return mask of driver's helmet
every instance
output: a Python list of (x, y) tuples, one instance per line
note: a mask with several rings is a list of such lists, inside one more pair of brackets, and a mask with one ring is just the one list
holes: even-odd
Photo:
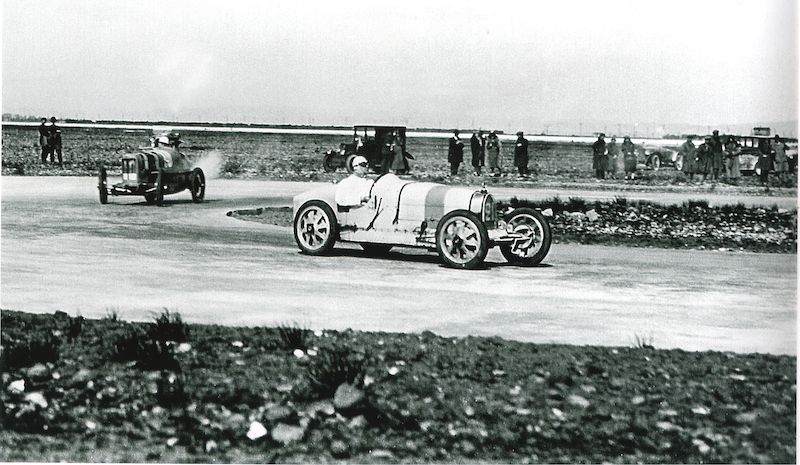
[(162, 135), (157, 138), (159, 145), (170, 145), (170, 140), (167, 135)]
[(366, 168), (368, 164), (368, 160), (364, 157), (359, 155), (353, 158), (352, 163), (353, 168), (354, 170), (356, 166), (362, 165)]

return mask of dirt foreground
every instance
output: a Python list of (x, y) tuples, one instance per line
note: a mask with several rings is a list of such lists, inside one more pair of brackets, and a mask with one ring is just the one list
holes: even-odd
[(429, 332), (414, 334), (320, 331), (310, 332), (297, 327), (255, 328), (185, 325), (177, 314), (162, 313), (150, 324), (132, 324), (114, 319), (86, 320), (62, 314), (44, 315), (2, 312), (2, 431), (0, 435), (0, 461), (154, 462), (429, 463), (475, 462), (532, 463), (796, 463), (796, 357), (655, 349), (642, 340), (633, 347), (590, 347), (520, 343), (496, 338), (444, 338)]

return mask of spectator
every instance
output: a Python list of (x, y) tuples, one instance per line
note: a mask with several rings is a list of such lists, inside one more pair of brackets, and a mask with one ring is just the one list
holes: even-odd
[(392, 146), (394, 141), (393, 133), (385, 133), (383, 137), (381, 145), (381, 174), (388, 174), (392, 166), (393, 154)]
[(692, 182), (694, 175), (697, 171), (696, 147), (693, 142), (693, 136), (688, 134), (686, 142), (685, 141), (681, 146), (679, 150), (679, 155), (682, 159), (682, 172), (689, 177), (689, 182)]
[(740, 148), (734, 136), (728, 136), (727, 141), (724, 147), (725, 151), (726, 170), (725, 170), (727, 181), (734, 185), (737, 185), (740, 174)]
[(485, 142), (482, 131), (479, 131), (473, 134), (470, 140), (472, 157), (471, 159), (471, 163), (474, 169), (474, 173), (477, 177), (481, 175), (481, 169), (485, 162)]
[(39, 133), (39, 142), (41, 150), (41, 163), (46, 164), (47, 157), (50, 150), (48, 141), (49, 135), (49, 126), (47, 123), (47, 119), (43, 117), (41, 121), (40, 125), (38, 129)]
[(370, 199), (370, 192), (373, 185), (373, 181), (367, 178), (368, 163), (367, 159), (359, 155), (352, 160), (353, 170), (352, 174), (338, 183), (335, 194), (335, 200), (338, 205), (346, 207), (357, 208), (365, 204)]
[(711, 151), (711, 163), (710, 170), (713, 175), (713, 180), (717, 181), (724, 169), (723, 163), (724, 159), (723, 152), (723, 144), (719, 135), (719, 130), (714, 130), (712, 134)]
[(529, 161), (528, 146), (528, 140), (524, 138), (524, 133), (520, 131), (516, 133), (518, 137), (516, 142), (514, 160), (515, 165), (518, 169), (520, 177), (528, 177), (529, 175), (528, 165)]
[(56, 121), (56, 117), (52, 116), (50, 119), (51, 122), (48, 133), (48, 142), (50, 158), (51, 163), (55, 163), (55, 156), (57, 153), (59, 166), (63, 168), (62, 145), (62, 136), (60, 127), (57, 126)]
[(769, 174), (772, 168), (771, 149), (768, 139), (761, 139), (758, 144), (759, 156), (758, 160), (756, 163), (756, 170), (759, 175), (760, 184), (768, 190), (769, 188)]
[(456, 176), (458, 173), (459, 167), (463, 160), (463, 143), (459, 137), (459, 132), (456, 128), (453, 133), (454, 135), (449, 140), (448, 157), (448, 161), (450, 164), (450, 172), (451, 176)]
[(624, 163), (625, 179), (633, 180), (635, 177), (637, 161), (637, 157), (635, 151), (635, 146), (629, 136), (625, 136), (621, 148), (623, 155)]
[(607, 164), (607, 173), (609, 177), (616, 178), (617, 171), (624, 172), (624, 160), (619, 156), (620, 152), (620, 149), (616, 142), (616, 138), (612, 134), (611, 140), (607, 146), (607, 155), (608, 159)]
[(789, 169), (788, 166), (788, 159), (786, 153), (787, 147), (776, 133), (772, 149), (774, 153), (774, 170), (779, 179), (781, 186), (785, 185), (787, 178)]
[(395, 174), (403, 174), (407, 172), (408, 166), (403, 149), (403, 143), (402, 138), (398, 131), (395, 131), (392, 143), (390, 149), (392, 156), (392, 161), (391, 168)]
[(703, 176), (702, 180), (705, 182), (708, 176), (713, 170), (713, 157), (712, 146), (713, 142), (711, 136), (705, 136), (704, 143), (699, 146), (696, 151), (697, 166), (696, 171), (697, 174), (702, 174)]
[(606, 146), (604, 139), (605, 135), (600, 133), (597, 140), (594, 143), (592, 147), (593, 151), (593, 168), (595, 172), (595, 176), (598, 180), (605, 178), (605, 173), (607, 169)]
[(487, 160), (490, 173), (495, 177), (499, 177), (501, 174), (501, 161), (500, 157), (501, 145), (500, 141), (495, 131), (491, 131), (487, 139), (486, 144)]

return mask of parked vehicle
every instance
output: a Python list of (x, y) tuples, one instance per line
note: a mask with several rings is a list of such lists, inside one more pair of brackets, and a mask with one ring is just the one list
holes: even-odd
[(409, 171), (408, 159), (413, 159), (412, 155), (406, 151), (406, 128), (401, 126), (384, 126), (356, 125), (353, 129), (352, 141), (341, 143), (338, 150), (330, 150), (324, 153), (323, 168), (326, 172), (333, 172), (340, 168), (344, 168), (352, 174), (352, 159), (357, 155), (364, 156), (368, 161), (370, 171), (377, 173), (382, 172), (382, 156), (381, 149), (386, 142), (396, 139), (401, 147), (404, 155), (405, 172)]
[(657, 171), (663, 166), (672, 166), (677, 170), (681, 170), (683, 166), (683, 156), (676, 150), (671, 148), (647, 144), (640, 147), (640, 151), (639, 152), (644, 159), (646, 167), (655, 171)]
[(121, 181), (110, 185), (106, 168), (101, 165), (98, 176), (98, 187), (100, 204), (107, 204), (109, 195), (118, 196), (140, 195), (144, 197), (147, 203), (161, 205), (165, 195), (178, 193), (188, 188), (194, 203), (203, 202), (206, 185), (205, 176), (202, 169), (193, 166), (183, 153), (178, 150), (179, 136), (173, 132), (170, 137), (162, 136), (154, 140), (153, 146), (140, 148), (138, 153), (123, 155), (121, 161), (122, 168)]
[(373, 182), (368, 203), (355, 209), (335, 204), (336, 185), (329, 185), (297, 195), (293, 198), (294, 218), (293, 226), (296, 243), (302, 252), (311, 255), (321, 255), (329, 252), (337, 241), (358, 243), (369, 253), (386, 253), (394, 246), (420, 247), (437, 252), (445, 265), (455, 268), (469, 269), (481, 266), (490, 247), (498, 246), (503, 256), (511, 263), (526, 266), (537, 265), (544, 259), (550, 248), (552, 238), (549, 224), (541, 212), (528, 208), (518, 208), (500, 218), (492, 195), (485, 190), (447, 186), (434, 183), (406, 181), (392, 174), (385, 174)]

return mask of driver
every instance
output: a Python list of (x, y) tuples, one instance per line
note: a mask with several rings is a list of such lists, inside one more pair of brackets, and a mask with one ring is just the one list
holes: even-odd
[(368, 167), (368, 163), (366, 158), (362, 156), (355, 156), (352, 162), (353, 168), (353, 173), (349, 176), (338, 183), (335, 194), (335, 200), (338, 205), (353, 208), (357, 208), (367, 203), (370, 197), (370, 191), (374, 182), (366, 177)]

